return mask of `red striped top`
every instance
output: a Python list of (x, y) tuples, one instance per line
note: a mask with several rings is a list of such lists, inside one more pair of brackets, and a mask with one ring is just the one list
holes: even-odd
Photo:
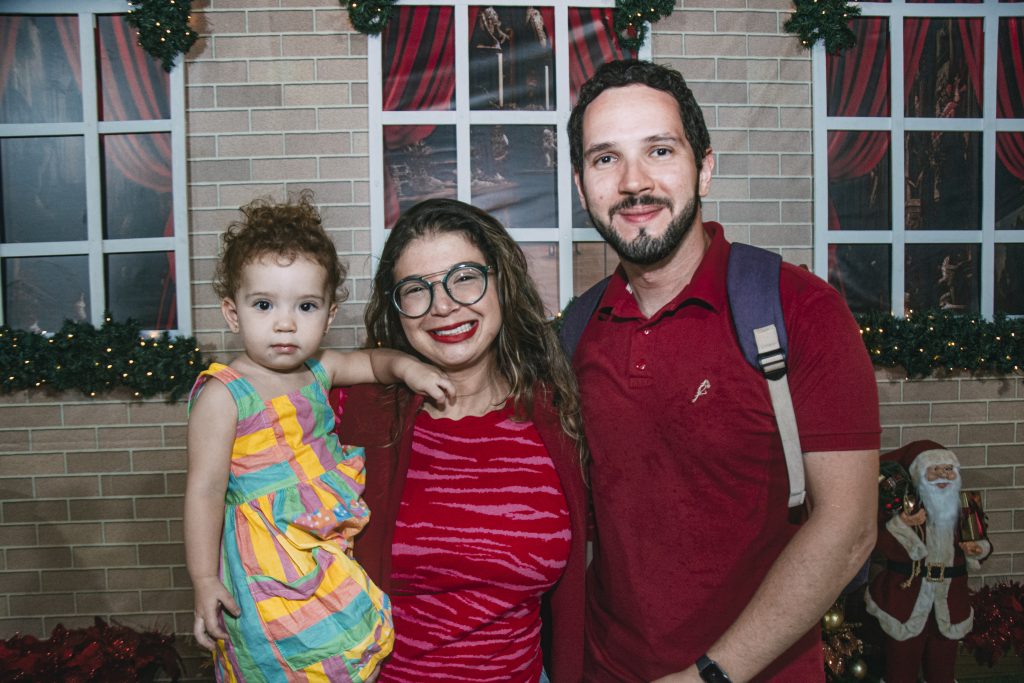
[(391, 594), (396, 637), (395, 649), (382, 670), (380, 683), (434, 680), (513, 683), (535, 683), (541, 673), (540, 626), (540, 597), (557, 582), (567, 562), (571, 538), (567, 505), (555, 468), (532, 422), (512, 422), (509, 408), (459, 420), (436, 419), (421, 411), (416, 418), (410, 466), (394, 535)]

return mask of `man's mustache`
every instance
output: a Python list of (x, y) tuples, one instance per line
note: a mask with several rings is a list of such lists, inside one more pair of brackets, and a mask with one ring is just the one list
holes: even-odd
[(609, 214), (612, 215), (623, 210), (633, 208), (640, 206), (658, 206), (672, 210), (673, 206), (672, 202), (665, 198), (648, 195), (642, 196), (634, 196), (628, 197), (616, 204), (609, 210)]

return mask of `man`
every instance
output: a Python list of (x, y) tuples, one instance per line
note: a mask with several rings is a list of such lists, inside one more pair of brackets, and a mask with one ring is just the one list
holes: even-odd
[(973, 613), (969, 602), (967, 572), (980, 569), (980, 561), (991, 553), (991, 544), (976, 527), (978, 538), (966, 540), (962, 537), (959, 462), (954, 453), (932, 441), (915, 441), (885, 456), (906, 466), (924, 508), (911, 514), (904, 511), (881, 520), (877, 550), (886, 560), (885, 569), (875, 577), (866, 596), (866, 610), (877, 618), (886, 636), (886, 683), (916, 683), (920, 667), (927, 683), (953, 683), (957, 651), (957, 642), (970, 632), (973, 624)]
[(870, 552), (875, 538), (879, 433), (877, 394), (872, 368), (851, 315), (835, 291), (805, 270), (784, 264), (780, 290), (789, 342), (789, 377), (804, 456), (811, 515), (802, 525), (788, 522), (788, 482), (784, 457), (765, 379), (745, 361), (731, 326), (725, 288), (725, 271), (729, 248), (720, 225), (702, 220), (701, 199), (709, 190), (715, 161), (701, 111), (678, 71), (645, 62), (614, 62), (603, 66), (583, 88), (569, 121), (571, 156), (579, 196), (598, 230), (622, 260), (580, 340), (575, 357), (592, 460), (591, 475), (596, 530), (595, 556), (588, 578), (586, 681), (779, 681), (804, 683), (825, 680), (817, 623)]

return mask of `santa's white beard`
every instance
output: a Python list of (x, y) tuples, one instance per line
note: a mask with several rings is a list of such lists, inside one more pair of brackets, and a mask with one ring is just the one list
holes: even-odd
[[(959, 495), (962, 481), (958, 477), (952, 481), (945, 480), (927, 481), (920, 486), (918, 491), (927, 513), (926, 530), (927, 558), (928, 562), (952, 565), (954, 554), (955, 532), (959, 521), (960, 509)], [(946, 488), (940, 488), (936, 483), (947, 483)]]

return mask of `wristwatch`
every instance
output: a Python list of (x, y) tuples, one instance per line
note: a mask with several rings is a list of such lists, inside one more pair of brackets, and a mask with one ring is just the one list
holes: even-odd
[(696, 665), (701, 679), (706, 683), (731, 683), (731, 679), (719, 666), (715, 661), (710, 659), (707, 655), (703, 655), (697, 660)]

